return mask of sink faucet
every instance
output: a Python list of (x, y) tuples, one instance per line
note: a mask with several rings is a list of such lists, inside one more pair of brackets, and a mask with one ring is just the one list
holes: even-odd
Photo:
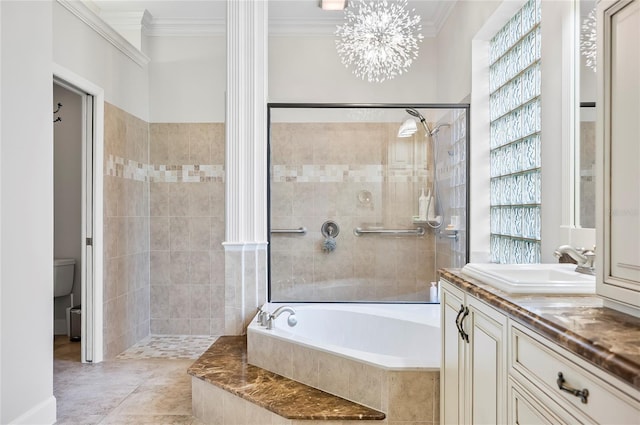
[(288, 311), (289, 315), (287, 320), (287, 324), (291, 327), (295, 327), (297, 323), (297, 319), (295, 316), (296, 312), (292, 307), (288, 306), (282, 306), (277, 309), (271, 314), (269, 314), (267, 322), (267, 329), (271, 331), (274, 327), (274, 323), (275, 319), (283, 313)]
[(567, 254), (577, 262), (577, 266), (575, 271), (584, 274), (595, 275), (594, 260), (595, 262), (595, 247), (592, 249), (583, 249), (581, 248), (577, 249), (569, 245), (562, 245), (555, 250), (554, 255), (559, 259), (563, 254)]

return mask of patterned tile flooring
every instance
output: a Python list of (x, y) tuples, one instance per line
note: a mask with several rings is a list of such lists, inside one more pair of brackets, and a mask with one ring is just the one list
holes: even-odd
[(166, 335), (148, 336), (116, 357), (119, 360), (148, 359), (152, 358), (173, 359), (196, 359), (216, 341), (216, 336), (167, 335)]
[(108, 424), (187, 425), (204, 425), (192, 415), (191, 390), (191, 378), (186, 372), (193, 361), (211, 344), (215, 337), (169, 336), (147, 338), (115, 359), (93, 364), (80, 363), (80, 343), (69, 342), (67, 336), (56, 336), (54, 340), (54, 395), (57, 401), (57, 424), (74, 425)]

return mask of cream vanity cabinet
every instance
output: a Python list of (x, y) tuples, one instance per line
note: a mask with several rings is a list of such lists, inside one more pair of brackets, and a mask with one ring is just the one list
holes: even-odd
[(514, 321), (509, 322), (509, 380), (508, 385), (509, 401), (508, 406), (509, 424), (541, 423), (566, 424), (640, 424), (640, 392), (609, 374), (599, 369), (565, 349)]
[(525, 326), (509, 318), (501, 312), (441, 278), (441, 310), (442, 344), (440, 410), (442, 424), (604, 424), (640, 424), (640, 391), (595, 366)]
[(640, 142), (638, 136), (640, 132), (640, 0), (621, 0), (617, 1), (601, 0), (598, 5), (598, 89), (597, 108), (598, 112), (596, 140), (597, 156), (597, 245), (600, 253), (597, 281), (597, 293), (613, 302), (613, 307), (638, 316), (640, 305)]
[(485, 303), (463, 292), (446, 281), (441, 279), (442, 364), (441, 371), (441, 424), (501, 424), (506, 423), (507, 344), (506, 343), (507, 321), (505, 316)]

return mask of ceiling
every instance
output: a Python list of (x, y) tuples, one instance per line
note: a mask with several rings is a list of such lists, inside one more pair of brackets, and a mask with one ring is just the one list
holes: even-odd
[[(226, 0), (93, 0), (87, 2), (99, 15), (111, 17), (135, 13), (140, 13), (145, 10), (152, 16), (151, 23), (161, 27), (163, 22), (171, 22), (174, 26), (177, 21), (189, 26), (189, 20), (201, 23), (204, 19), (213, 22), (224, 22), (226, 10)], [(307, 28), (310, 33), (323, 32), (321, 28), (326, 27), (327, 32), (334, 32), (336, 24), (341, 23), (344, 15), (344, 11), (324, 11), (319, 6), (319, 0), (269, 0), (269, 19), (271, 31), (277, 31), (287, 32), (286, 28), (294, 27)], [(436, 35), (457, 0), (408, 0), (408, 6), (421, 16), (423, 29), (422, 33), (426, 37), (432, 37)]]

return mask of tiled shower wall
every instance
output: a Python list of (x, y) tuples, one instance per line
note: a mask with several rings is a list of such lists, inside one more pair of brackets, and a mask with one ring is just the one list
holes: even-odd
[(148, 124), (141, 120), (112, 105), (105, 103), (105, 123), (104, 146), (105, 166), (104, 189), (104, 320), (105, 358), (112, 358), (142, 338), (149, 334), (150, 319), (149, 314), (149, 184), (142, 164), (148, 163)]
[(151, 123), (150, 128), (150, 192), (151, 334), (190, 334), (219, 335), (224, 333), (225, 301), (225, 278), (223, 242), (224, 238), (224, 123), (193, 124)]
[(112, 358), (149, 334), (189, 334), (218, 335), (224, 333), (225, 282), (223, 241), (224, 235), (224, 124), (149, 124), (112, 105), (105, 103), (104, 230), (105, 237), (104, 260), (104, 316), (105, 358)]
[[(415, 229), (412, 216), (417, 215), (417, 202), (422, 186), (426, 189), (430, 173), (427, 169), (427, 145), (422, 132), (411, 138), (397, 139), (398, 123), (271, 123), (271, 229), (307, 228), (307, 234), (271, 234), (271, 299), (275, 301), (427, 301), (430, 282), (435, 280), (434, 249), (434, 231), (427, 228), (425, 236), (386, 236), (376, 235), (354, 236), (354, 228)], [(321, 247), (324, 239), (320, 231), (321, 225), (327, 220), (334, 220), (340, 227), (336, 250), (328, 254)]]

